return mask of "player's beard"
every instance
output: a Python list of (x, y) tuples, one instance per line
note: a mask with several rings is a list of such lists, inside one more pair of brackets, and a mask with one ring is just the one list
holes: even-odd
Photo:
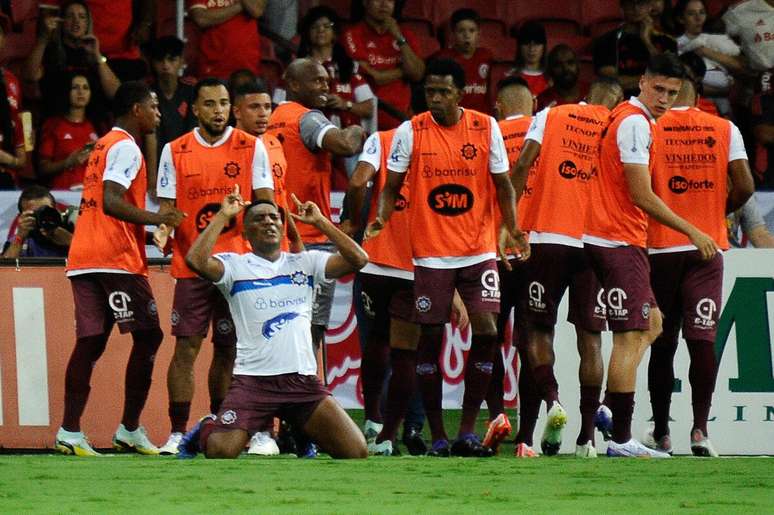
[(224, 123), (222, 127), (218, 127), (206, 122), (201, 122), (201, 125), (210, 136), (216, 137), (220, 136), (224, 133), (225, 129), (229, 124)]

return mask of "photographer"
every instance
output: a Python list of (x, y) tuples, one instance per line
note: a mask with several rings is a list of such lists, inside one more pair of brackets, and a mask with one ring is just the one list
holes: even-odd
[(15, 233), (6, 243), (3, 250), (2, 258), (34, 257), (66, 257), (72, 237), (73, 225), (69, 220), (69, 215), (58, 212), (54, 197), (47, 188), (37, 185), (32, 185), (23, 190), (18, 201), (19, 214), (14, 223), (16, 229)]

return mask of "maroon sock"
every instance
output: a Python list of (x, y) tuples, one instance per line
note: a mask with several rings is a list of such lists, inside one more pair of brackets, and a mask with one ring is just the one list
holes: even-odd
[(677, 339), (659, 337), (651, 347), (651, 352), (648, 367), (648, 386), (653, 416), (654, 428), (653, 437), (658, 440), (669, 433), (669, 417), (672, 393), (674, 386), (674, 378), (673, 361), (677, 346)]
[(576, 445), (583, 445), (590, 441), (594, 444), (594, 417), (600, 404), (599, 400), (601, 392), (601, 386), (591, 386), (581, 385), (580, 390), (580, 403), (581, 425), (578, 437), (576, 441)]
[(690, 358), (689, 379), (691, 385), (693, 413), (694, 420), (692, 429), (701, 429), (705, 436), (708, 436), (707, 424), (717, 375), (717, 366), (713, 342), (700, 340), (687, 340)]
[(389, 382), (384, 417), (384, 425), (376, 441), (381, 442), (386, 440), (394, 441), (398, 430), (407, 412), (416, 384), (416, 351), (401, 349), (391, 349), (390, 355), (392, 372)]
[(443, 334), (440, 329), (431, 333), (424, 332), (419, 344), (416, 369), (417, 379), (422, 398), (425, 411), (433, 442), (440, 440), (448, 440), (443, 421), (442, 412), (442, 376), (438, 366)]
[(519, 377), (518, 381), (519, 391), (519, 429), (515, 439), (515, 443), (524, 443), (529, 446), (533, 446), (533, 437), (535, 428), (538, 418), (541, 399), (537, 389), (528, 358), (526, 350), (522, 351), (520, 348), (519, 353), (520, 362), (519, 365)]
[(94, 365), (104, 351), (107, 342), (108, 334), (103, 334), (78, 339), (69, 360), (65, 377), (65, 397), (62, 429), (75, 432), (80, 431), (80, 419), (86, 405), (90, 391), (90, 380)]
[(634, 392), (627, 392), (623, 393), (617, 392), (608, 392), (609, 405), (608, 404), (613, 416), (613, 422), (612, 439), (617, 443), (621, 444), (627, 442), (631, 439), (631, 424), (634, 407)]
[(382, 424), (381, 402), (382, 392), (385, 377), (389, 362), (390, 350), (388, 341), (385, 336), (372, 334), (365, 345), (361, 363), (362, 385), (364, 403), (365, 419)]
[(176, 432), (185, 433), (187, 429), (187, 424), (190, 414), (191, 402), (174, 402), (170, 401), (168, 411), (171, 423), (171, 432)]
[(465, 368), (464, 386), (465, 386), (462, 405), (462, 412), (459, 431), (460, 436), (474, 432), (476, 420), (482, 403), (488, 391), (492, 376), (494, 353), (498, 343), (496, 335), (477, 335), (473, 334), (472, 341)]
[(125, 398), (122, 422), (126, 429), (130, 431), (136, 430), (139, 424), (139, 419), (147, 398), (151, 383), (155, 355), (163, 339), (163, 334), (160, 329), (149, 329), (151, 330), (136, 331), (132, 332), (133, 344), (126, 370), (125, 387)]
[(550, 409), (553, 404), (559, 400), (558, 389), (558, 385), (554, 373), (552, 365), (541, 365), (534, 368), (532, 372), (534, 379), (542, 400), (546, 401), (546, 410)]
[(486, 396), (486, 400), (488, 408), (490, 421), (495, 419), (499, 414), (504, 413), (504, 377), (505, 373), (502, 355), (499, 346), (496, 346), (494, 353), (492, 374), (489, 387)]

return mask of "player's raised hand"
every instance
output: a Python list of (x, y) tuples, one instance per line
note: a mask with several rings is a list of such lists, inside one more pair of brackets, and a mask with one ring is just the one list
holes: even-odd
[(227, 216), (230, 219), (236, 216), (243, 210), (247, 203), (243, 199), (240, 193), (240, 187), (236, 183), (231, 193), (225, 196), (222, 202), (220, 212)]
[(291, 193), (291, 198), (296, 207), (297, 213), (290, 212), (290, 215), (296, 220), (311, 225), (315, 225), (324, 219), (324, 218), (318, 206), (314, 202), (308, 201), (302, 203), (295, 195)]
[(364, 241), (370, 238), (374, 238), (384, 229), (385, 223), (381, 218), (377, 216), (366, 228), (364, 234)]
[(712, 238), (703, 232), (698, 230), (694, 233), (690, 235), (691, 242), (696, 246), (704, 260), (709, 260), (713, 258), (718, 251), (718, 247)]

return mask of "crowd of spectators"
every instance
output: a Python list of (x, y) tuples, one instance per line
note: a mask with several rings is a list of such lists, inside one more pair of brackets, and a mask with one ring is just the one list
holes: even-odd
[[(186, 15), (188, 44), (172, 35), (159, 19), (160, 0), (49, 0), (40, 3), (33, 17), (36, 37), (25, 57), (0, 67), (0, 118), (0, 189), (20, 189), (34, 184), (57, 190), (81, 188), (85, 166), (94, 141), (111, 127), (110, 102), (121, 81), (146, 78), (158, 95), (163, 121), (156, 134), (142, 142), (151, 180), (163, 145), (196, 126), (190, 107), (193, 81), (209, 75), (229, 80), (232, 85), (244, 78), (265, 77), (273, 89), (273, 102), (284, 101), (284, 86), (279, 76), (268, 77), (267, 58), (281, 67), (292, 56), (309, 56), (323, 64), (331, 79), (325, 114), (339, 126), (362, 125), (368, 132), (393, 128), (409, 115), (427, 59), (435, 54), (458, 60), (467, 73), (463, 106), (492, 113), (496, 66), (505, 66), (506, 75), (518, 75), (528, 83), (538, 108), (583, 100), (594, 74), (615, 77), (630, 96), (638, 92), (638, 80), (649, 58), (659, 52), (696, 53), (705, 63), (702, 108), (733, 120), (742, 130), (760, 189), (774, 189), (774, 98), (770, 82), (774, 63), (774, 0), (746, 0), (712, 13), (704, 0), (620, 0), (620, 23), (607, 31), (584, 30), (600, 34), (589, 45), (551, 44), (553, 35), (544, 22), (557, 14), (548, 10), (542, 18), (522, 20), (514, 26), (515, 52), (510, 62), (502, 62), (502, 52), (482, 44), (482, 13), (467, 7), (447, 12), (444, 22), (429, 29), (435, 39), (429, 47), (415, 30), (423, 24), (405, 23), (400, 12), (420, 0), (354, 0), (345, 19), (339, 1), (328, 7), (325, 0), (306, 2), (266, 0), (188, 0)], [(26, 2), (13, 2), (0, 17), (0, 63), (8, 36), (25, 28), (16, 22), (17, 9)], [(343, 161), (336, 166), (345, 181), (351, 165)], [(444, 1), (432, 7), (442, 13)], [(511, 20), (499, 20), (510, 27)]]

